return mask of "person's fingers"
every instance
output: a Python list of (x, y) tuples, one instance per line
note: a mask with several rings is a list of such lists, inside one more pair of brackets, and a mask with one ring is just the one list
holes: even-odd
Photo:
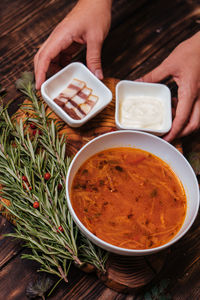
[[(36, 89), (40, 89), (40, 88), (42, 84), (45, 80), (47, 71), (49, 67), (51, 62), (63, 49), (62, 44), (57, 41), (52, 41), (52, 38), (49, 42), (48, 39), (41, 48), (36, 55), (34, 59), (34, 66), (36, 85)], [(72, 40), (70, 39), (65, 39), (65, 48), (68, 48), (72, 42)]]
[(176, 114), (172, 124), (172, 128), (168, 134), (164, 136), (164, 139), (169, 142), (171, 142), (174, 138), (178, 136), (178, 135), (182, 130), (184, 126), (187, 122), (190, 116), (193, 106), (194, 101), (196, 98), (194, 91), (196, 91), (196, 87), (193, 86), (193, 83), (191, 83), (186, 87), (185, 83), (180, 83), (178, 90), (178, 102), (176, 110)]
[(100, 79), (103, 79), (103, 73), (101, 63), (101, 56), (102, 42), (94, 39), (88, 39), (87, 44), (87, 52), (86, 59), (88, 68)]
[(47, 49), (47, 53), (46, 51), (39, 51), (34, 60), (35, 79), (36, 85), (36, 89), (40, 89), (40, 88), (42, 84), (45, 80), (46, 76), (46, 73), (50, 65), (52, 58), (55, 58), (49, 54)]
[(200, 128), (200, 95), (199, 98), (195, 101), (191, 115), (191, 116), (188, 123), (181, 133), (180, 132), (179, 137), (182, 137), (188, 135), (193, 132), (194, 132)]
[(145, 75), (138, 80), (140, 81), (153, 83), (161, 81), (167, 77), (171, 75), (172, 71), (169, 67), (169, 66), (166, 62), (166, 60), (165, 60), (157, 67), (150, 72)]
[[(42, 76), (40, 74), (41, 70), (40, 72), (40, 62), (41, 54), (40, 54), (43, 50), (45, 47), (47, 43), (47, 41), (45, 41), (45, 42), (40, 48), (34, 57), (34, 67), (35, 81), (36, 89), (39, 89), (42, 83), (45, 80), (45, 77), (43, 81), (42, 80), (41, 78)], [(49, 61), (47, 63), (47, 70), (50, 64), (50, 58)], [(44, 72), (45, 74), (45, 71)]]

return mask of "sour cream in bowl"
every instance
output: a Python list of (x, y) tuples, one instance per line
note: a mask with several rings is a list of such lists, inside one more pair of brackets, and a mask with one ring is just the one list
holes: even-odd
[(119, 82), (116, 87), (116, 104), (115, 119), (116, 125), (118, 129), (128, 129), (139, 130), (149, 132), (160, 136), (166, 134), (170, 129), (172, 124), (171, 103), (171, 95), (170, 91), (168, 87), (162, 84), (153, 84), (140, 82), (128, 81), (124, 80)]

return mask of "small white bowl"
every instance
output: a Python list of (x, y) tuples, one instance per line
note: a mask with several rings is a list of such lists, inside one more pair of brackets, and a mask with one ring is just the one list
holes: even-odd
[[(193, 170), (189, 163), (177, 149), (159, 137), (144, 132), (127, 130), (122, 130), (108, 133), (94, 139), (85, 145), (75, 156), (69, 168), (66, 180), (66, 188), (67, 204), (72, 217), (79, 228), (87, 238), (100, 247), (108, 251), (122, 255), (133, 256), (152, 254), (162, 250), (177, 242), (191, 227), (197, 215), (199, 207), (199, 188), (197, 180)], [(168, 164), (178, 177), (182, 183), (187, 197), (187, 208), (185, 220), (181, 228), (174, 238), (167, 243), (161, 246), (153, 248), (141, 250), (135, 250), (117, 247), (102, 240), (90, 232), (81, 222), (78, 218), (71, 204), (70, 195), (71, 188), (74, 176), (83, 163), (90, 157), (95, 154), (106, 149), (113, 148), (116, 147), (131, 147), (141, 149), (149, 152), (159, 157)]]
[[(123, 80), (116, 85), (116, 100), (115, 117), (116, 127), (119, 129), (127, 129), (138, 130), (148, 132), (156, 135), (161, 136), (167, 133), (171, 129), (172, 123), (171, 97), (171, 93), (168, 87), (164, 84), (152, 83), (139, 82), (135, 81)], [(151, 127), (147, 125), (142, 127), (138, 123), (136, 127), (136, 125), (126, 125), (122, 122), (121, 117), (122, 113), (121, 112), (121, 107), (124, 100), (129, 98), (130, 102), (137, 98), (138, 103), (145, 100), (147, 105), (150, 98), (155, 99), (161, 108), (163, 108), (163, 121), (157, 127), (155, 124)], [(138, 114), (144, 118), (146, 118), (147, 113), (151, 113), (149, 109), (148, 109), (143, 106), (147, 111), (143, 113), (138, 107)], [(159, 114), (154, 112), (154, 116), (153, 114), (148, 117), (152, 118), (153, 123)], [(130, 107), (129, 106), (128, 115), (130, 111)], [(135, 120), (133, 116), (133, 120), (135, 124)], [(136, 108), (133, 112), (136, 113)]]
[[(86, 123), (89, 120), (95, 116), (100, 112), (111, 102), (112, 98), (112, 93), (88, 68), (81, 63), (76, 62), (70, 64), (54, 75), (43, 83), (41, 88), (41, 92), (42, 96), (45, 101), (58, 116), (62, 119), (69, 125), (72, 127), (79, 127)], [(52, 100), (57, 97), (67, 86), (74, 78), (84, 81), (88, 87), (92, 89), (94, 94), (99, 97), (98, 101), (88, 114), (84, 118), (80, 120), (76, 120), (72, 118), (58, 105)]]

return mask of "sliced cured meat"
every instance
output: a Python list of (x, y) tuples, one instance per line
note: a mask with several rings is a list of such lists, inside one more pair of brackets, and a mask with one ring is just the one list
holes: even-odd
[(92, 108), (89, 104), (85, 103), (81, 104), (80, 103), (80, 108), (83, 113), (85, 113), (85, 115), (87, 115), (91, 109)]
[(97, 96), (92, 94), (93, 95), (90, 95), (86, 101), (86, 103), (90, 105), (91, 107), (91, 108), (95, 105), (98, 100), (98, 97)]
[(54, 102), (62, 108), (70, 117), (74, 119), (79, 120), (83, 118), (87, 115), (98, 100), (98, 98), (96, 95), (92, 94), (92, 89), (87, 87), (85, 82), (78, 79), (74, 78), (68, 85), (54, 100)]
[(58, 97), (54, 99), (54, 102), (61, 107), (64, 107), (65, 103), (67, 103), (68, 99), (64, 98), (60, 96), (58, 96)]
[(74, 106), (73, 104), (68, 101), (64, 106), (64, 108), (63, 108), (65, 111), (71, 118), (79, 120), (83, 118), (86, 115), (82, 113), (81, 113), (79, 109)]
[(87, 87), (84, 87), (78, 94), (79, 98), (80, 96), (81, 98), (86, 100), (91, 94), (92, 93), (92, 89)]
[(73, 97), (82, 90), (85, 86), (86, 85), (85, 82), (79, 80), (75, 78), (75, 79), (72, 80), (67, 87), (63, 90), (61, 94), (67, 98), (67, 99), (71, 99)]

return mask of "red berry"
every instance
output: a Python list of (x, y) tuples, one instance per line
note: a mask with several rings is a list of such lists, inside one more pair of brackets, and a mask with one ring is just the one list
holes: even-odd
[(31, 123), (30, 126), (32, 129), (36, 129), (36, 125), (33, 123)]
[(47, 173), (44, 174), (44, 178), (46, 181), (50, 179), (51, 178), (51, 174), (47, 172)]
[(32, 132), (32, 133), (35, 137), (36, 134), (41, 135), (42, 135), (42, 131), (37, 129), (34, 129)]
[(30, 192), (32, 189), (32, 187), (30, 185), (29, 188)]
[(22, 178), (22, 179), (24, 182), (28, 182), (28, 181), (27, 177), (23, 175)]
[(58, 191), (61, 191), (62, 189), (62, 184), (59, 183), (57, 187)]
[(39, 206), (39, 202), (37, 201), (36, 200), (33, 204), (34, 209), (35, 208), (38, 208)]
[(64, 231), (62, 226), (59, 226), (57, 232), (63, 232)]

